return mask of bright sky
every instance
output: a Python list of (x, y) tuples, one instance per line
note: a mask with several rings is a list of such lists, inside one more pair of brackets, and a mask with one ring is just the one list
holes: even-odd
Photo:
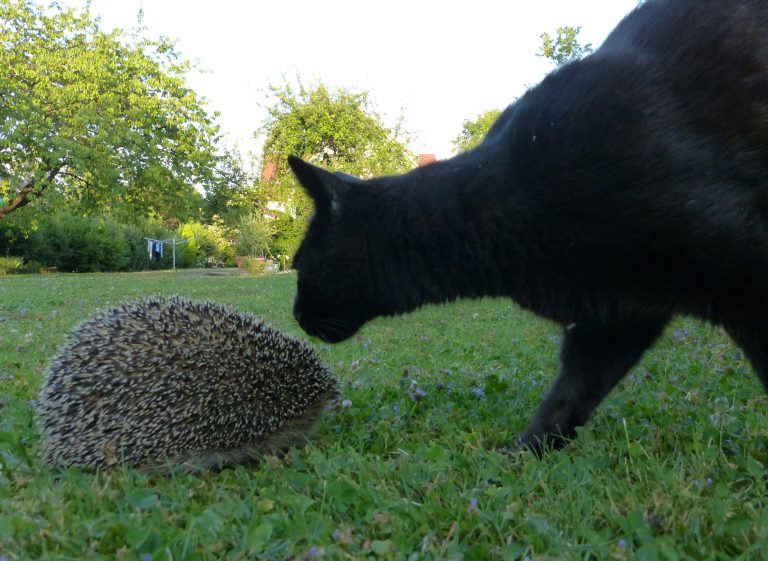
[[(463, 121), (493, 108), (503, 108), (552, 69), (552, 64), (537, 55), (541, 42), (539, 35), (565, 25), (582, 26), (580, 41), (597, 47), (619, 20), (637, 4), (637, 0), (476, 0), (469, 2), (422, 0), (390, 0), (375, 2), (360, 0), (215, 0), (91, 0), (91, 12), (101, 17), (104, 27), (135, 28), (138, 12), (142, 8), (148, 37), (166, 36), (175, 40), (183, 56), (196, 62), (204, 72), (191, 74), (189, 84), (209, 101), (209, 108), (221, 112), (220, 123), (230, 145), (237, 143), (242, 152), (257, 151), (261, 143), (252, 137), (266, 115), (263, 105), (269, 101), (268, 88), (299, 76), (308, 85), (320, 79), (329, 86), (369, 91), (386, 124), (392, 126), (401, 112), (405, 116), (404, 127), (412, 136), (411, 148), (415, 153), (432, 152), (443, 158), (452, 154), (451, 141), (459, 134)], [(87, 0), (64, 0), (65, 5), (82, 8)]]

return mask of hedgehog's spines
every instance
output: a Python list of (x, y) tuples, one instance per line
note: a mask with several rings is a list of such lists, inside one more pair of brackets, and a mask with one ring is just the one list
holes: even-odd
[(287, 434), (307, 434), (326, 402), (338, 392), (333, 376), (308, 346), (296, 338), (284, 335), (251, 316), (211, 302), (153, 296), (142, 301), (128, 302), (100, 312), (78, 325), (49, 367), (39, 405), (41, 418), (43, 458), (52, 465), (110, 466), (121, 459), (132, 465), (145, 466), (193, 461), (208, 467), (244, 460), (284, 445)]

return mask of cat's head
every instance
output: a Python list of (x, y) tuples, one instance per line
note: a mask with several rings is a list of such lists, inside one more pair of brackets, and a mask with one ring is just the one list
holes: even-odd
[(314, 203), (315, 209), (304, 238), (293, 260), (293, 267), (298, 272), (297, 289), (294, 305), (294, 316), (304, 331), (328, 342), (337, 342), (349, 338), (367, 321), (384, 312), (375, 307), (371, 289), (376, 280), (369, 278), (368, 232), (375, 226), (369, 222), (376, 213), (371, 212), (371, 187), (364, 181), (345, 174), (333, 173), (307, 163), (296, 157), (289, 157), (289, 164), (295, 175)]

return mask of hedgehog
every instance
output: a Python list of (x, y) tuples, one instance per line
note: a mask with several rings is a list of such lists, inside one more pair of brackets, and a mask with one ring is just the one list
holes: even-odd
[(338, 395), (335, 377), (307, 344), (267, 326), (252, 316), (212, 302), (157, 296), (100, 311), (77, 327), (48, 367), (38, 405), (43, 460), (51, 467), (108, 468), (122, 464), (149, 469), (164, 469), (178, 466), (194, 471), (256, 461), (264, 456), (307, 441), (326, 405)]

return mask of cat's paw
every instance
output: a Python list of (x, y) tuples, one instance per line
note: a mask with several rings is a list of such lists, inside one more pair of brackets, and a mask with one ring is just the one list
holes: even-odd
[(516, 450), (533, 452), (537, 457), (541, 458), (549, 452), (563, 448), (571, 439), (558, 430), (550, 431), (544, 430), (543, 428), (532, 425), (526, 429), (517, 444)]

